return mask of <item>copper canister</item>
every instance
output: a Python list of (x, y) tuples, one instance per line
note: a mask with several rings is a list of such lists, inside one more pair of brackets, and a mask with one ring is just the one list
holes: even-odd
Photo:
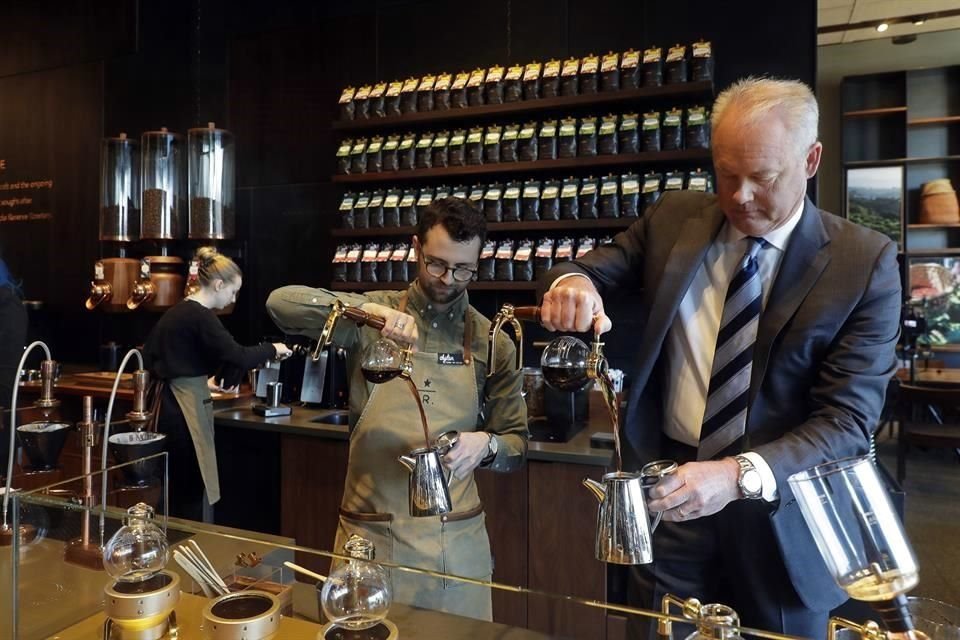
[(173, 256), (150, 256), (150, 277), (155, 289), (155, 294), (149, 299), (143, 303), (143, 308), (150, 311), (162, 311), (171, 307), (181, 300), (183, 296), (185, 279), (184, 274), (184, 262), (181, 258)]

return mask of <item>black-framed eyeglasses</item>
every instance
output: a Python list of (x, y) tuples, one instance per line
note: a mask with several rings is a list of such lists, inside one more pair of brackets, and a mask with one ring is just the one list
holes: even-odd
[(425, 269), (430, 275), (439, 279), (444, 277), (448, 271), (451, 272), (454, 280), (460, 282), (466, 282), (476, 278), (477, 270), (464, 267), (451, 267), (446, 264), (424, 256)]

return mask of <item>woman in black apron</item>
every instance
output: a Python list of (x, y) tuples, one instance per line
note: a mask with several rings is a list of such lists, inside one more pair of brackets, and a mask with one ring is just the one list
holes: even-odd
[(283, 343), (266, 343), (249, 347), (240, 346), (222, 325), (214, 310), (223, 308), (234, 302), (242, 283), (242, 273), (234, 262), (211, 247), (202, 247), (197, 252), (199, 289), (166, 312), (148, 336), (144, 350), (147, 367), (161, 383), (158, 430), (167, 435), (170, 475), (169, 480), (170, 514), (176, 517), (212, 522), (212, 507), (220, 498), (214, 435), (212, 400), (207, 380), (222, 365), (230, 365), (244, 371), (251, 369), (270, 359), (289, 355), (290, 351)]

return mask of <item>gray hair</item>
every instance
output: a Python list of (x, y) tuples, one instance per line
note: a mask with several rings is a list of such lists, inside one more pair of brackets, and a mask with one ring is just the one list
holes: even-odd
[(817, 141), (819, 110), (817, 101), (810, 87), (801, 81), (749, 76), (737, 81), (721, 92), (714, 103), (711, 118), (712, 129), (716, 130), (727, 109), (732, 105), (741, 110), (741, 115), (746, 123), (754, 123), (775, 110), (782, 116), (787, 130), (791, 132), (798, 150), (802, 154)]

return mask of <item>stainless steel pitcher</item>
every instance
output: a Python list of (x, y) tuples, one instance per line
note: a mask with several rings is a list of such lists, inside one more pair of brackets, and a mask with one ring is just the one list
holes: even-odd
[(441, 453), (435, 445), (431, 447), (415, 449), (408, 454), (399, 456), (398, 460), (409, 472), (409, 512), (412, 517), (421, 517), (445, 514), (452, 510), (451, 501), (448, 488), (448, 480), (441, 462)]
[(662, 476), (675, 472), (678, 466), (673, 461), (657, 461), (644, 466), (642, 472), (613, 472), (604, 475), (601, 483), (589, 478), (583, 478), (583, 484), (594, 493), (600, 503), (597, 525), (595, 551), (598, 560), (609, 563), (628, 565), (646, 564), (653, 561), (652, 534), (661, 519), (662, 513), (655, 513), (652, 525), (646, 504), (647, 492)]

